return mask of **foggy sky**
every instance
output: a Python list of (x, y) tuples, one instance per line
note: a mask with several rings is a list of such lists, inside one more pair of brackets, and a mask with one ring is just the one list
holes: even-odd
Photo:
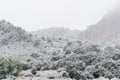
[(93, 24), (97, 23), (103, 16), (115, 6), (118, 0), (0, 0), (0, 19), (4, 19), (11, 22), (12, 23), (17, 26), (19, 26), (28, 31), (34, 31), (40, 29), (51, 27), (67, 27), (71, 29), (77, 29), (82, 30), (86, 29), (87, 26)]

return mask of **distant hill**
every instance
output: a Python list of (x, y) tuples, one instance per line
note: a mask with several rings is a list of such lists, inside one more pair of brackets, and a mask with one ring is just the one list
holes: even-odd
[[(108, 13), (96, 24), (89, 27), (88, 28), (88, 29), (82, 32), (80, 36), (80, 39), (85, 40), (97, 42), (102, 41), (108, 41), (112, 40), (112, 37), (116, 36), (120, 31), (120, 8), (116, 8), (114, 9)], [(109, 39), (111, 40), (108, 40)]]
[(106, 14), (97, 24), (89, 26), (85, 31), (70, 30), (65, 28), (55, 28), (55, 27), (47, 29), (40, 30), (36, 32), (32, 33), (35, 35), (39, 38), (43, 36), (48, 37), (55, 37), (60, 38), (58, 37), (62, 38), (73, 39), (78, 39), (82, 41), (86, 40), (84, 41), (95, 42), (114, 42), (114, 41), (118, 42), (120, 38), (119, 34), (120, 36), (120, 8), (119, 8), (120, 6), (116, 7), (118, 8), (115, 8)]
[(76, 30), (71, 30), (66, 28), (62, 28), (52, 27), (53, 28), (43, 29), (36, 32), (33, 32), (33, 35), (35, 35), (39, 38), (43, 36), (46, 37), (53, 37), (57, 38), (70, 39), (77, 39), (80, 33), (80, 31)]
[(120, 9), (118, 5), (118, 8), (116, 8), (107, 13), (97, 24), (89, 26), (85, 31), (73, 30), (67, 29), (69, 28), (65, 28), (61, 27), (63, 28), (54, 27), (46, 29), (44, 29), (32, 32), (33, 33), (29, 33), (19, 27), (14, 26), (10, 23), (5, 21), (5, 20), (0, 21), (0, 44), (5, 44), (18, 41), (20, 42), (21, 41), (25, 42), (28, 41), (28, 42), (32, 40), (34, 39), (32, 38), (38, 39), (42, 37), (59, 38), (68, 39), (73, 40), (78, 39), (82, 41), (96, 42), (110, 42), (114, 43), (114, 42), (118, 43), (120, 39)]

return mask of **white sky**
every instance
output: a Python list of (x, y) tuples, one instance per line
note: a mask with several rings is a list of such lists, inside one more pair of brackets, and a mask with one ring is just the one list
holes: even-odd
[(67, 27), (72, 29), (76, 29), (83, 30), (89, 25), (97, 23), (103, 16), (104, 14), (112, 9), (117, 2), (119, 0), (0, 0), (0, 19), (5, 19), (10, 22), (17, 26), (19, 26), (28, 31), (34, 31), (40, 29), (56, 26), (57, 27)]

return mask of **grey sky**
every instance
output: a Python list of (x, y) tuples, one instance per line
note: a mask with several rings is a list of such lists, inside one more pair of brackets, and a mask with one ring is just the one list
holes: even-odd
[(85, 29), (88, 25), (94, 24), (100, 20), (106, 12), (110, 11), (114, 6), (117, 2), (119, 0), (0, 0), (0, 19), (5, 19), (8, 21), (9, 21), (15, 25), (19, 26), (28, 31), (32, 31), (44, 28), (53, 27), (53, 26), (60, 27), (67, 27), (73, 29), (77, 29), (81, 30)]

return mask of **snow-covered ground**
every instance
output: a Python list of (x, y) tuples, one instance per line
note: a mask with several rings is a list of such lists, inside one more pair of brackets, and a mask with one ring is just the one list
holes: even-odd
[[(21, 76), (14, 80), (73, 80), (74, 79), (66, 78), (62, 78), (60, 74), (59, 72), (58, 74), (58, 72), (54, 70), (42, 71), (37, 71), (37, 73), (34, 77), (31, 73), (30, 70), (26, 70), (28, 71), (23, 71), (20, 73), (24, 76)], [(108, 79), (101, 77), (98, 79), (92, 79), (95, 80), (110, 80)], [(111, 80), (120, 80), (120, 79), (114, 78), (112, 79)], [(5, 80), (12, 80), (14, 79), (7, 78), (9, 79), (2, 79)]]

